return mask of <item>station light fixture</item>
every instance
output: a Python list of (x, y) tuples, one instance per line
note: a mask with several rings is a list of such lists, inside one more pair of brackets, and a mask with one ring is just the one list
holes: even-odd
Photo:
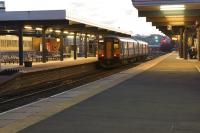
[(42, 28), (38, 27), (34, 28), (38, 31), (42, 31)]
[(30, 26), (24, 26), (24, 28), (28, 30), (32, 30), (32, 27)]
[(53, 32), (53, 29), (48, 29), (48, 32)]
[(60, 38), (56, 38), (56, 41), (59, 42), (60, 42)]
[(74, 35), (74, 32), (71, 32), (68, 34), (73, 35)]
[(67, 31), (62, 32), (65, 34), (66, 34), (70, 33)]
[(185, 10), (185, 5), (161, 5), (160, 8), (161, 11), (172, 11), (181, 10)]
[(99, 42), (104, 42), (103, 38), (102, 40), (99, 40)]
[(56, 33), (61, 33), (61, 31), (59, 30), (55, 30)]
[(88, 34), (86, 35), (89, 37), (92, 35)]
[(72, 39), (75, 37), (73, 35), (69, 35), (68, 37), (67, 35), (67, 38)]
[(172, 40), (177, 41), (179, 39), (176, 37), (172, 37)]
[(14, 31), (16, 30), (5, 30), (9, 33)]

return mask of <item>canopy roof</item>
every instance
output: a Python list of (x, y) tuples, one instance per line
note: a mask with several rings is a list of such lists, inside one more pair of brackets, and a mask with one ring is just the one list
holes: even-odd
[(49, 28), (53, 28), (57, 30), (66, 30), (72, 32), (78, 32), (82, 33), (83, 32), (95, 34), (97, 33), (102, 34), (111, 34), (123, 36), (131, 36), (131, 32), (124, 31), (119, 29), (97, 24), (83, 20), (76, 18), (70, 17), (66, 17), (68, 16), (66, 11), (64, 10), (49, 10), (43, 11), (45, 10), (41, 11), (8, 11), (10, 12), (2, 11), (0, 13), (0, 34), (7, 34), (7, 31), (9, 31), (9, 34), (13, 34), (17, 33), (16, 30), (21, 26), (26, 26), (26, 25), (34, 27), (41, 27), (41, 28), (45, 27)]
[(152, 22), (152, 25), (155, 26), (161, 31), (168, 35), (171, 35), (178, 34), (180, 28), (187, 26), (195, 26), (199, 20), (200, 12), (200, 0), (132, 0), (133, 4), (138, 10), (139, 17), (146, 17), (148, 22)]

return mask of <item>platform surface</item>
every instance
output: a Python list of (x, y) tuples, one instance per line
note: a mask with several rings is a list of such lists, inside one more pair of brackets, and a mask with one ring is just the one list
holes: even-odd
[(63, 133), (67, 132), (72, 133), (200, 133), (200, 82), (199, 62), (191, 60), (185, 60), (177, 58), (177, 53), (172, 53), (159, 58), (123, 72), (111, 76), (71, 90), (44, 100), (10, 111), (0, 114), (0, 132), (14, 132), (18, 131), (21, 133)]

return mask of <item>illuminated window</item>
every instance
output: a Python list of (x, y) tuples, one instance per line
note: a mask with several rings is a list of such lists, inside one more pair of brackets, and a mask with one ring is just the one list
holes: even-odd
[(114, 49), (119, 49), (119, 44), (114, 44)]

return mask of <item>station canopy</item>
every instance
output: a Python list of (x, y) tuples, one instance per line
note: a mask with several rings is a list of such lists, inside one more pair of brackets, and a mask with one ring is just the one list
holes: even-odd
[(77, 33), (96, 34), (100, 34), (105, 35), (110, 34), (114, 35), (130, 37), (132, 33), (124, 31), (120, 29), (110, 27), (86, 21), (87, 20), (81, 20), (77, 18), (70, 17), (66, 17), (68, 16), (66, 10), (56, 10), (36, 11), (6, 11), (1, 9), (0, 12), (0, 34), (3, 35), (17, 35), (18, 33), (18, 29), (20, 28), (24, 28), (24, 31), (23, 35), (30, 36), (36, 36), (40, 35), (43, 28), (48, 29), (52, 31), (60, 32), (62, 31), (65, 33), (75, 32)]
[(194, 27), (199, 24), (200, 8), (200, 0), (132, 0), (133, 5), (138, 9), (138, 13), (139, 17), (146, 17), (147, 22), (152, 22), (152, 25), (167, 35), (170, 36), (174, 35), (179, 34), (180, 28), (187, 27)]

